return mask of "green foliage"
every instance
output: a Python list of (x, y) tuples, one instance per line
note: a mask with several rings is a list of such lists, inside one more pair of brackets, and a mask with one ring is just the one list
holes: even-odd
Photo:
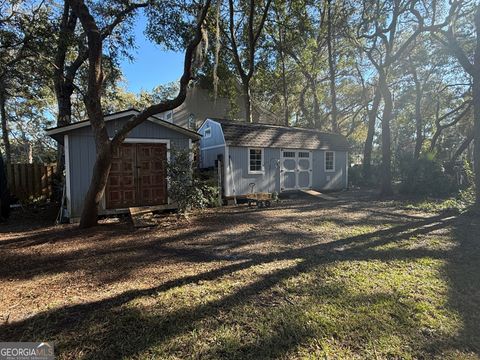
[(171, 159), (167, 166), (167, 176), (169, 187), (168, 191), (170, 199), (178, 206), (179, 213), (184, 214), (190, 209), (211, 207), (218, 205), (218, 187), (210, 182), (202, 180), (197, 176), (193, 170), (193, 163), (191, 159), (191, 154), (189, 151), (171, 150)]
[(445, 196), (451, 194), (456, 190), (456, 186), (454, 180), (450, 175), (446, 174), (441, 163), (434, 159), (425, 156), (417, 160), (407, 157), (400, 160), (399, 165), (399, 174), (401, 181), (400, 192), (404, 194), (426, 196)]

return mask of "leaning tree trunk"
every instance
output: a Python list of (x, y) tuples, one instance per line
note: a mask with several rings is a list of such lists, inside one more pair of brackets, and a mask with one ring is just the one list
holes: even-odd
[(85, 197), (83, 210), (81, 215), (80, 228), (84, 228), (91, 227), (97, 224), (98, 212), (98, 207), (107, 184), (108, 177), (110, 172), (112, 158), (111, 141), (103, 141), (101, 144), (97, 145), (97, 150), (101, 149), (97, 154), (95, 163), (92, 175), (92, 179), (87, 193)]
[(379, 84), (384, 102), (384, 106), (381, 125), (382, 131), (382, 171), (381, 194), (385, 196), (391, 195), (393, 192), (392, 183), (391, 156), (391, 140), (390, 123), (393, 112), (393, 104), (392, 95), (386, 81), (386, 74), (379, 76)]
[(9, 132), (7, 115), (6, 110), (6, 96), (4, 87), (0, 85), (0, 113), (1, 121), (2, 135), (2, 139), (4, 144), (5, 156), (5, 160), (6, 164), (11, 164), (11, 149), (9, 137)]
[(381, 99), (381, 94), (379, 86), (376, 87), (374, 97), (371, 109), (368, 112), (368, 127), (366, 140), (364, 146), (364, 150), (363, 169), (362, 169), (364, 181), (368, 184), (371, 180), (371, 158), (373, 146), (373, 140), (375, 133), (376, 120)]

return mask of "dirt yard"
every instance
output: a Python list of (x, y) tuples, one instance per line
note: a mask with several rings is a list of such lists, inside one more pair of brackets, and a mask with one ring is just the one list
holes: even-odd
[(401, 358), (480, 359), (480, 218), (465, 215), (421, 212), (401, 201), (380, 201), (368, 193), (349, 192), (337, 195), (338, 201), (324, 201), (314, 198), (289, 199), (269, 209), (250, 209), (245, 206), (209, 210), (182, 221), (167, 216), (156, 228), (134, 229), (128, 221), (105, 224), (84, 232), (71, 225), (52, 226), (53, 212), (24, 213), (16, 212), (8, 224), (0, 224), (0, 341), (53, 341), (59, 359), (100, 358), (218, 359), (314, 358), (329, 359), (362, 358), (383, 359)]

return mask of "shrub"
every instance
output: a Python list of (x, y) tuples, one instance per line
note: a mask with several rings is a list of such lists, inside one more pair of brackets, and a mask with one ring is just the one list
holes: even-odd
[(201, 181), (193, 170), (193, 165), (189, 151), (171, 150), (171, 160), (167, 165), (167, 177), (169, 185), (169, 197), (176, 203), (181, 214), (185, 214), (189, 209), (196, 208), (204, 208), (218, 205), (218, 188), (216, 184), (212, 184), (207, 181)]
[(416, 160), (409, 158), (404, 158), (399, 161), (399, 174), (401, 182), (400, 192), (404, 194), (412, 194), (424, 196), (445, 196), (451, 194), (457, 190), (457, 186), (453, 177), (445, 173), (443, 166), (440, 162), (430, 157), (426, 156)]

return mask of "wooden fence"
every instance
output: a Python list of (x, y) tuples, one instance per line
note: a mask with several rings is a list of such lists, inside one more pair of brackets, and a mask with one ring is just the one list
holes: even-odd
[(12, 196), (23, 202), (26, 201), (44, 201), (51, 198), (53, 194), (53, 177), (55, 173), (56, 166), (52, 164), (47, 165), (43, 164), (10, 164), (6, 166), (7, 172), (7, 178), (10, 192)]

